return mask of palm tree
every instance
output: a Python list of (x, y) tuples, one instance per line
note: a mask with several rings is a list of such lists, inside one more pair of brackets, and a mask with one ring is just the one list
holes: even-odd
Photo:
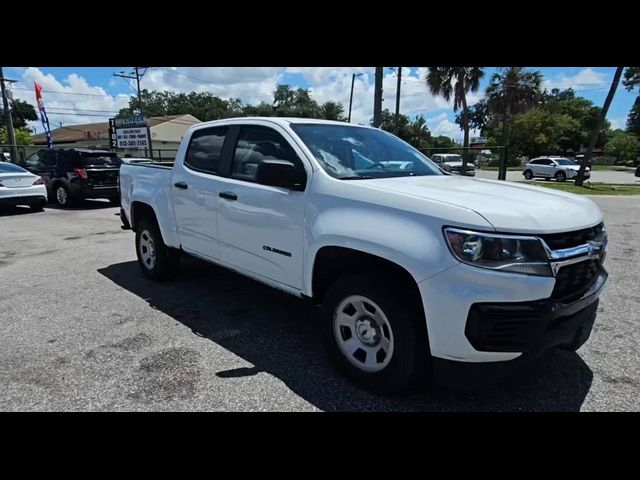
[(435, 96), (442, 96), (446, 101), (450, 101), (453, 97), (453, 106), (454, 112), (462, 107), (462, 125), (464, 133), (464, 139), (463, 162), (462, 175), (466, 174), (466, 166), (468, 159), (469, 135), (469, 111), (467, 103), (466, 94), (470, 92), (478, 92), (480, 81), (484, 74), (482, 67), (429, 67), (429, 72), (425, 77), (426, 84), (430, 93)]
[(538, 103), (541, 95), (542, 75), (539, 71), (530, 72), (521, 67), (502, 67), (499, 72), (494, 73), (486, 90), (485, 95), (490, 113), (502, 116), (503, 126), (503, 153), (499, 175), (499, 179), (506, 180), (506, 167), (508, 155), (509, 133), (509, 121), (512, 114), (524, 112)]
[(617, 89), (624, 67), (617, 67), (607, 96), (604, 103), (603, 107), (598, 114), (597, 120), (597, 124), (591, 133), (590, 140), (585, 154), (581, 163), (579, 171), (575, 181), (575, 186), (582, 186), (584, 179), (584, 172), (588, 163), (591, 158), (593, 149), (595, 146), (596, 141), (604, 123), (608, 110)]

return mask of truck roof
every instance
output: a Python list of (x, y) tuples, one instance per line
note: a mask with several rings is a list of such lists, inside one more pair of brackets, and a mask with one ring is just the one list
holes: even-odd
[(316, 124), (339, 125), (343, 126), (346, 125), (350, 125), (355, 127), (368, 128), (373, 128), (373, 127), (356, 124), (350, 124), (345, 122), (339, 121), (297, 117), (257, 117), (235, 117), (215, 120), (194, 125), (194, 127), (200, 127), (204, 125), (213, 125), (221, 123), (239, 122), (249, 120), (259, 120), (266, 121), (283, 126), (287, 126), (290, 124)]

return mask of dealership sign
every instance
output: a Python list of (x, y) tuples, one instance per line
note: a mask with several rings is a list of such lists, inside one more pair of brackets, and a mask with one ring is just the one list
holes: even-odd
[(109, 119), (109, 135), (112, 148), (129, 149), (143, 149), (150, 148), (149, 143), (149, 130), (147, 126), (146, 118), (139, 116), (134, 116), (127, 118), (113, 118)]

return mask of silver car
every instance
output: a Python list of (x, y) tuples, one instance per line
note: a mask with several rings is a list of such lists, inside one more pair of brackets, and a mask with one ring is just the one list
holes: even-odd
[[(559, 182), (563, 182), (569, 179), (575, 179), (578, 173), (580, 166), (573, 161), (567, 158), (545, 157), (541, 157), (530, 160), (524, 168), (523, 173), (524, 177), (528, 180), (536, 178), (554, 179)], [(590, 178), (591, 169), (587, 166), (584, 173), (584, 178)]]

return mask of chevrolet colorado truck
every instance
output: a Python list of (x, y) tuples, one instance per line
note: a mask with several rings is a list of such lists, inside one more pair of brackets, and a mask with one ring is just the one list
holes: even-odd
[(168, 279), (176, 272), (182, 253), (202, 258), (319, 305), (319, 314), (333, 356), (346, 375), (361, 386), (384, 394), (404, 389), (416, 379), (426, 378), (450, 385), (499, 380), (551, 348), (578, 349), (589, 337), (607, 274), (603, 267), (607, 238), (601, 210), (586, 197), (533, 186), (448, 175), (417, 150), (391, 134), (378, 129), (330, 121), (294, 118), (233, 118), (191, 126), (181, 142), (174, 164), (123, 163), (120, 174), (121, 214), (124, 227), (134, 229), (137, 257), (143, 273), (153, 280)]

